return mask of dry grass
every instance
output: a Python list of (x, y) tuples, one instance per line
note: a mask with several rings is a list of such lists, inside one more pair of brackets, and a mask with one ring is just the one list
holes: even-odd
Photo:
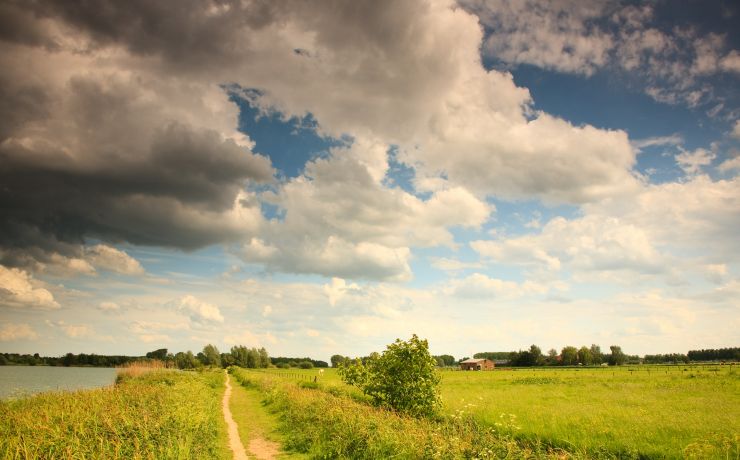
[(160, 371), (174, 368), (174, 363), (168, 363), (158, 360), (140, 360), (124, 364), (124, 365), (116, 367), (117, 379), (118, 383), (124, 379), (139, 377), (147, 373), (154, 371)]

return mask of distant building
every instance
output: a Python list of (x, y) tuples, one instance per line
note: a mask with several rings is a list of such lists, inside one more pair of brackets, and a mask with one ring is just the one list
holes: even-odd
[(486, 359), (467, 359), (467, 360), (460, 362), (460, 370), (492, 370), (495, 368), (495, 364), (492, 360)]

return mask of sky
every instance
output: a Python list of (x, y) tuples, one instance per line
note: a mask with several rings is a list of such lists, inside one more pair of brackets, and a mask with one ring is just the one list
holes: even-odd
[(431, 352), (460, 358), (477, 352), (589, 345), (620, 345), (627, 354), (649, 354), (737, 346), (740, 338), (740, 7), (737, 2), (437, 0), (324, 2), (242, 0), (89, 1), (0, 1), (0, 351), (57, 356), (68, 352), (136, 355), (160, 348), (200, 351), (208, 342), (227, 352), (231, 346), (266, 347), (272, 356), (362, 356), (415, 333), (429, 340)]

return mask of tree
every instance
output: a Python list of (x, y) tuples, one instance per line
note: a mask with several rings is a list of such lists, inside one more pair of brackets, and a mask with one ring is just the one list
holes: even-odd
[(620, 346), (614, 345), (610, 346), (611, 354), (609, 357), (609, 365), (623, 365), (626, 360), (626, 355), (622, 351)]
[(599, 365), (603, 362), (603, 356), (599, 345), (593, 344), (592, 344), (590, 349), (592, 357), (592, 360), (594, 364)]
[(440, 378), (435, 370), (436, 361), (429, 353), (427, 340), (419, 339), (415, 334), (407, 341), (397, 340), (388, 346), (382, 354), (373, 353), (364, 363), (359, 360), (344, 364), (339, 369), (339, 374), (346, 383), (357, 386), (377, 404), (414, 416), (425, 416), (434, 414), (440, 405), (439, 386)]
[(508, 360), (509, 358), (510, 352), (478, 352), (473, 355), (473, 358), (478, 359), (488, 359), (493, 361), (500, 360)]
[(557, 350), (553, 349), (548, 350), (548, 355), (546, 360), (547, 364), (552, 365), (553, 365), (557, 364), (557, 360), (558, 354)]
[(439, 367), (452, 366), (454, 366), (456, 362), (455, 363), (455, 359), (453, 356), (446, 354), (442, 354), (444, 355), (433, 356), (437, 361)]
[(231, 353), (234, 359), (234, 365), (242, 367), (247, 367), (247, 348), (242, 345), (237, 346), (233, 346), (231, 349)]
[(530, 348), (529, 352), (530, 356), (530, 361), (532, 366), (539, 366), (544, 364), (544, 358), (541, 349), (537, 346), (533, 344)]
[(204, 347), (202, 353), (204, 357), (203, 362), (204, 365), (208, 366), (221, 367), (221, 356), (219, 351), (215, 345), (209, 344)]
[(77, 364), (76, 357), (73, 353), (68, 353), (64, 356), (63, 361), (63, 365), (68, 367)]
[(261, 362), (260, 361), (260, 355), (258, 349), (252, 348), (247, 350), (247, 363), (246, 367), (251, 368), (256, 368), (260, 367)]
[(180, 369), (192, 369), (197, 368), (202, 366), (202, 363), (193, 355), (192, 351), (188, 350), (187, 352), (179, 352), (174, 355), (174, 359), (176, 367)]
[(220, 354), (221, 362), (221, 366), (225, 368), (229, 367), (236, 364), (235, 363), (234, 356), (230, 353), (222, 353)]
[(167, 348), (162, 348), (146, 353), (146, 358), (155, 359), (159, 360), (164, 361), (167, 359), (167, 355), (168, 351)]
[(350, 360), (351, 359), (347, 357), (342, 355), (336, 354), (331, 356), (330, 360), (332, 368), (336, 368), (338, 367), (343, 363)]
[(264, 368), (265, 368), (269, 367), (270, 363), (270, 359), (268, 353), (264, 347), (263, 347), (258, 350), (259, 358), (259, 367)]
[(593, 362), (591, 351), (588, 347), (584, 346), (582, 346), (578, 351), (578, 360), (581, 364), (586, 365), (591, 365)]
[(571, 346), (567, 346), (562, 349), (561, 354), (561, 365), (573, 365), (577, 364), (578, 356), (578, 351), (575, 347)]

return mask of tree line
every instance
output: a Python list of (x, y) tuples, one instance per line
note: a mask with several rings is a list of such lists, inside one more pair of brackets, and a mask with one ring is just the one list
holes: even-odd
[(37, 354), (0, 353), (0, 365), (60, 366), (71, 367), (115, 367), (138, 361), (156, 360), (165, 362), (169, 367), (181, 369), (196, 369), (204, 367), (227, 367), (234, 365), (246, 368), (266, 368), (271, 366), (289, 368), (294, 367), (298, 368), (329, 367), (327, 362), (308, 358), (293, 358), (283, 357), (271, 358), (265, 348), (248, 348), (242, 345), (233, 346), (229, 352), (221, 353), (215, 345), (209, 344), (196, 354), (189, 350), (184, 352), (170, 353), (167, 348), (162, 348), (151, 351), (142, 356), (107, 355), (89, 354), (82, 353), (78, 354), (69, 353), (58, 357), (48, 357)]
[(599, 345), (593, 344), (589, 347), (584, 345), (579, 348), (572, 346), (565, 346), (559, 352), (555, 349), (550, 349), (545, 355), (540, 347), (533, 344), (529, 349), (509, 352), (486, 352), (474, 354), (474, 358), (481, 359), (485, 358), (497, 361), (506, 360), (506, 365), (517, 367), (548, 366), (599, 365), (605, 363), (612, 365), (621, 365), (639, 358), (635, 356), (626, 355), (618, 345), (611, 345), (609, 353), (604, 353)]
[(711, 349), (693, 350), (689, 351), (687, 355), (691, 361), (740, 361), (740, 347), (735, 347), (731, 348)]
[(0, 353), (0, 365), (18, 365), (41, 366), (74, 366), (97, 367), (112, 367), (121, 366), (131, 362), (144, 359), (144, 357), (140, 356), (106, 355), (88, 354), (83, 353), (77, 354), (68, 353), (62, 356), (54, 357), (41, 356), (37, 353), (33, 354)]

